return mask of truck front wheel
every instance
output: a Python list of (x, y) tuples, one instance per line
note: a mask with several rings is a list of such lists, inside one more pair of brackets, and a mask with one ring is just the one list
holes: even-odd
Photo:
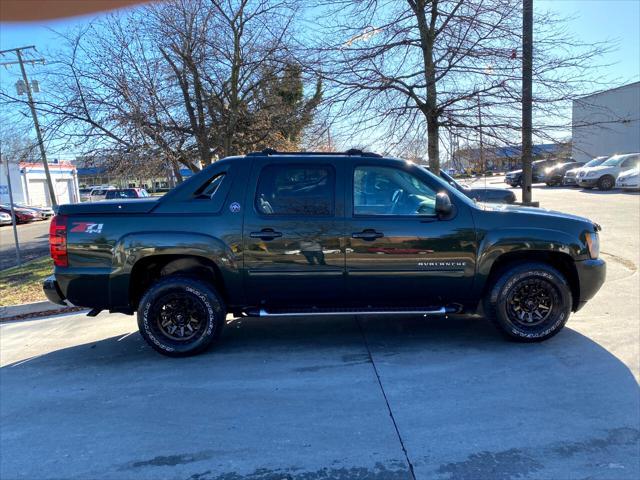
[(484, 299), (484, 308), (487, 315), (509, 339), (522, 342), (537, 342), (551, 337), (560, 331), (566, 323), (570, 314), (572, 302), (571, 290), (564, 276), (551, 266), (542, 263), (530, 262), (515, 265), (504, 270)]
[(197, 354), (208, 348), (220, 335), (225, 322), (226, 313), (224, 302), (211, 285), (192, 278), (177, 276), (169, 276), (153, 284), (145, 293), (138, 307), (138, 324), (141, 335), (150, 346), (160, 353), (168, 356), (179, 357)]

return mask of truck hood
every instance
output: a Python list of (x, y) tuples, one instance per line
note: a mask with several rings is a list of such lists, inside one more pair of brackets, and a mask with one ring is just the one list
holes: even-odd
[(156, 198), (140, 200), (140, 199), (103, 201), (92, 203), (65, 204), (58, 207), (57, 213), (61, 215), (79, 215), (102, 214), (139, 213), (148, 213), (154, 209), (158, 203)]
[(587, 218), (579, 216), (551, 210), (535, 207), (530, 207), (515, 205), (478, 203), (477, 206), (484, 211), (493, 212), (500, 212), (520, 214), (530, 216), (544, 220), (544, 218), (565, 219), (581, 222), (592, 225), (596, 225), (595, 223)]

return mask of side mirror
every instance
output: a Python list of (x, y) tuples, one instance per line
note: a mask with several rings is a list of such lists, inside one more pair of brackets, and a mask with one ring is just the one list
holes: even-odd
[(435, 210), (436, 214), (440, 217), (445, 217), (451, 214), (453, 209), (452, 204), (450, 198), (446, 192), (440, 192), (436, 194), (435, 206)]

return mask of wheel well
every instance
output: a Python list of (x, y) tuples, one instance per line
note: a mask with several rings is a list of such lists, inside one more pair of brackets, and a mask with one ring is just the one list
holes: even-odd
[(161, 278), (170, 275), (178, 275), (187, 276), (205, 281), (215, 286), (218, 292), (226, 300), (222, 277), (218, 268), (214, 262), (207, 258), (197, 256), (179, 255), (155, 255), (141, 259), (135, 263), (130, 274), (129, 289), (129, 299), (131, 307), (135, 310), (145, 291), (154, 283)]
[(573, 312), (577, 309), (580, 296), (579, 280), (576, 268), (573, 260), (570, 255), (559, 252), (533, 251), (519, 251), (506, 253), (498, 257), (492, 266), (488, 277), (484, 287), (483, 296), (485, 295), (505, 269), (519, 263), (531, 262), (533, 261), (547, 264), (558, 270), (566, 278), (571, 290), (573, 303), (572, 308)]

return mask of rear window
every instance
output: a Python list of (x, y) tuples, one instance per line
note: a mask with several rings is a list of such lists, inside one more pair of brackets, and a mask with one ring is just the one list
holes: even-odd
[(333, 215), (334, 211), (335, 183), (335, 175), (333, 167), (329, 165), (309, 165), (280, 164), (266, 166), (261, 172), (256, 192), (255, 203), (256, 210), (260, 213), (266, 215), (287, 215), (328, 216)]

